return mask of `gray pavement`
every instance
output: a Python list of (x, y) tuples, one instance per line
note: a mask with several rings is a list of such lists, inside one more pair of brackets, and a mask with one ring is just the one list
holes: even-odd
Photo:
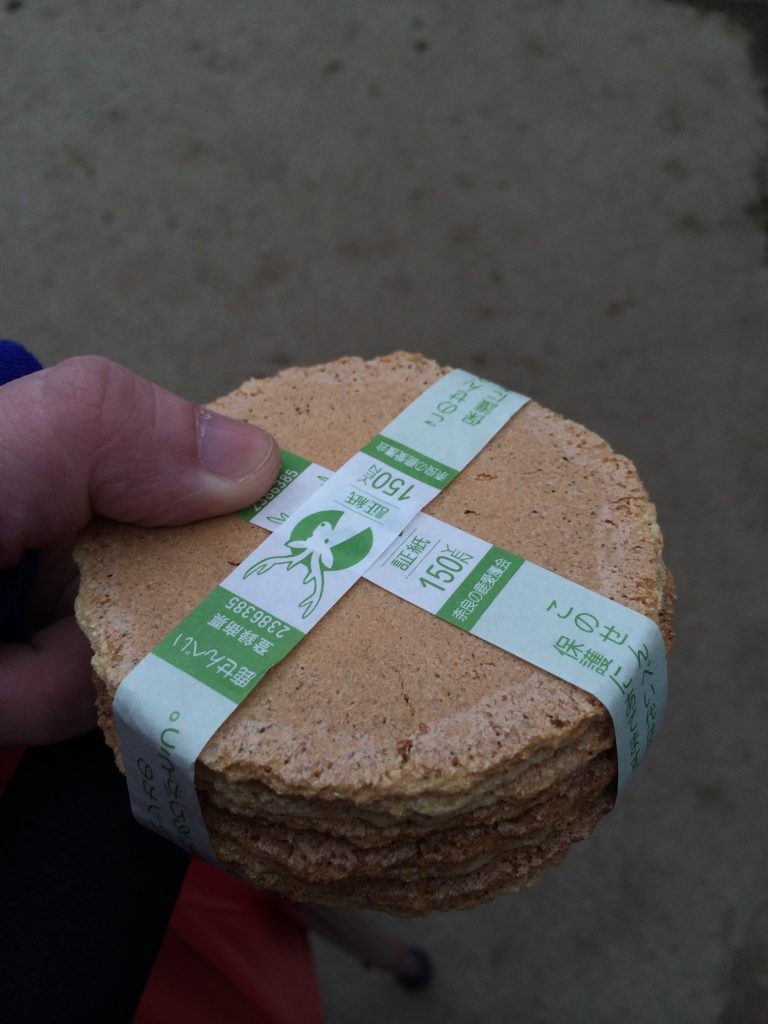
[[(766, 793), (768, 693), (765, 683), (765, 343), (768, 314), (765, 221), (765, 108), (746, 30), (731, 18), (660, 0), (373, 2), (63, 2), (2, 3), (0, 10), (0, 333), (27, 342), (47, 363), (83, 351), (104, 353), (199, 401), (287, 365), (408, 348), (481, 372), (589, 425), (635, 461), (655, 500), (680, 594), (670, 711), (653, 753), (617, 810), (534, 889), (474, 910), (393, 925), (431, 949), (439, 967), (432, 990), (413, 996), (320, 944), (317, 959), (329, 1024), (368, 1022), (567, 1024), (757, 1024), (768, 1019), (768, 926)], [(762, 5), (734, 4), (759, 29)]]

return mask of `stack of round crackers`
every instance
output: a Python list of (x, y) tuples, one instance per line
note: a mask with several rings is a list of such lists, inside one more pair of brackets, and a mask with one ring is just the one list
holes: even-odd
[[(571, 844), (588, 836), (614, 799), (616, 764), (612, 723), (604, 707), (587, 693), (427, 613), (361, 579), (287, 657), (270, 672), (214, 735), (198, 760), (196, 783), (216, 855), (231, 873), (300, 900), (377, 909), (404, 916), (470, 906), (533, 883), (545, 868), (561, 862)], [(427, 509), (428, 513), (635, 609), (660, 623), (669, 647), (673, 590), (663, 563), (655, 511), (632, 464), (584, 428), (530, 401)], [(110, 705), (116, 689), (129, 670), (267, 535), (234, 514), (186, 527), (146, 530), (98, 520), (82, 534), (77, 553), (82, 580), (76, 613), (91, 642), (101, 727), (120, 760)], [(330, 468), (338, 468), (446, 370), (421, 356), (400, 353), (371, 361), (348, 357), (320, 367), (288, 369), (271, 379), (249, 381), (210, 408), (271, 430), (283, 447)]]

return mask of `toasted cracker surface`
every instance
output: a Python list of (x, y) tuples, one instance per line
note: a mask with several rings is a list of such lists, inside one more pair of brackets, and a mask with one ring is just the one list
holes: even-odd
[[(559, 862), (572, 841), (587, 836), (611, 802), (615, 764), (612, 727), (606, 710), (589, 694), (360, 580), (300, 644), (271, 672), (213, 736), (199, 759), (197, 777), (217, 853), (240, 876), (300, 898), (413, 913), (475, 904), (496, 893), (530, 884), (547, 865)], [(669, 644), (674, 590), (662, 561), (656, 513), (632, 464), (588, 430), (530, 401), (428, 508), (429, 513), (612, 598), (659, 621)], [(136, 663), (266, 536), (266, 532), (232, 515), (189, 526), (148, 530), (97, 520), (81, 535), (76, 555), (82, 573), (77, 618), (91, 641), (101, 726), (116, 750), (110, 703), (118, 684)], [(367, 362), (351, 357), (323, 366), (288, 370), (271, 379), (249, 381), (210, 407), (273, 430), (282, 446), (335, 470), (446, 370), (420, 356), (401, 353)]]
[[(202, 764), (230, 781), (260, 781), (278, 794), (346, 798), (363, 805), (410, 798), (429, 814), (429, 801), (466, 793), (486, 777), (512, 770), (540, 752), (567, 746), (589, 721), (605, 720), (606, 712), (593, 697), (361, 580), (232, 715), (203, 751)], [(530, 402), (430, 506), (428, 512), (659, 619), (666, 583), (654, 510), (633, 467), (595, 434)], [(180, 528), (144, 530), (106, 522), (95, 522), (81, 538), (77, 555), (83, 577), (77, 615), (94, 648), (94, 669), (111, 694), (133, 665), (266, 535), (258, 528), (230, 516)], [(335, 469), (445, 370), (421, 357), (398, 354), (367, 362), (352, 357), (319, 367), (284, 371), (275, 378), (248, 382), (212, 407), (274, 430), (282, 445)]]

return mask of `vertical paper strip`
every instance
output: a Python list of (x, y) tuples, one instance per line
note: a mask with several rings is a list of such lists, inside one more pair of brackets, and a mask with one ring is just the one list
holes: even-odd
[(350, 458), (321, 489), (314, 486), (320, 475), (306, 459), (284, 452), (278, 480), (266, 497), (241, 515), (254, 523), (275, 522), (275, 531), (157, 646), (121, 684), (113, 706), (135, 815), (147, 825), (171, 837), (179, 833), (178, 816), (163, 800), (155, 800), (147, 812), (147, 788), (154, 789), (142, 770), (157, 760), (158, 731), (179, 728), (174, 783), (185, 795), (172, 801), (182, 809), (185, 846), (210, 860), (213, 855), (194, 788), (194, 762), (207, 741), (237, 705), (376, 561), (430, 500), (463, 468), (526, 400), (462, 371), (452, 371), (425, 391), (384, 430), (382, 439)]

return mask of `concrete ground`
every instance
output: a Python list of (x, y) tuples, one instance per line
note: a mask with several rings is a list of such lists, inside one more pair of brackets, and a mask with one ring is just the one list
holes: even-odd
[(766, 5), (719, 3), (743, 19), (662, 0), (527, 0), (244, 3), (16, 0), (0, 6), (0, 332), (28, 343), (47, 363), (82, 351), (103, 352), (200, 401), (283, 366), (409, 348), (486, 374), (592, 427), (635, 461), (655, 500), (680, 594), (670, 711), (653, 753), (615, 813), (536, 888), (475, 910), (396, 924), (401, 933), (430, 947), (439, 967), (432, 990), (411, 996), (331, 949), (316, 947), (328, 1024), (371, 1022), (567, 1024), (755, 1024), (768, 1019), (768, 946), (765, 625), (765, 356), (768, 302), (765, 108), (754, 60), (764, 58)]

